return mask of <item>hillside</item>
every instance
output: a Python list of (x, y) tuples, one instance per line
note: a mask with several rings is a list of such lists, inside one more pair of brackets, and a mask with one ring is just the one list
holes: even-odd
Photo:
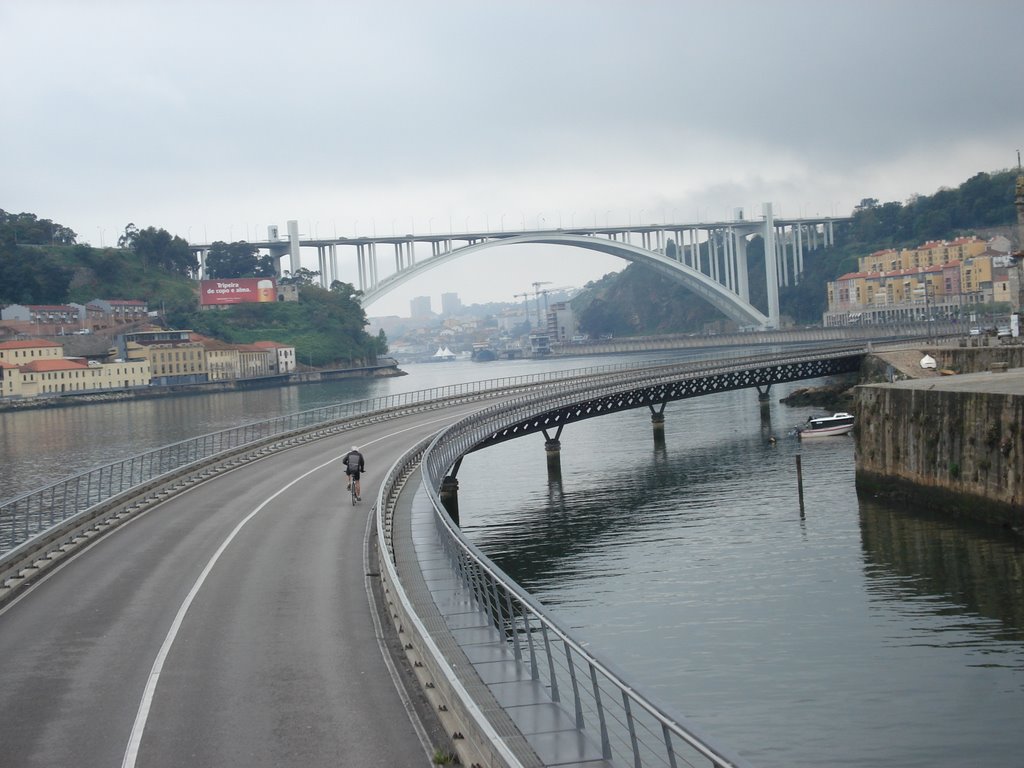
[(170, 327), (193, 330), (233, 344), (267, 339), (295, 346), (299, 363), (316, 366), (362, 366), (387, 352), (387, 337), (366, 334), (366, 316), (350, 285), (337, 283), (329, 292), (308, 282), (299, 286), (300, 301), (269, 304), (236, 305), (219, 311), (200, 311), (198, 284), (190, 275), (194, 270), (186, 243), (154, 228), (139, 231), (130, 225), (121, 243), (126, 247), (98, 248), (75, 244), (75, 233), (57, 223), (25, 213), (10, 214), (0, 210), (0, 305), (85, 303), (97, 298), (142, 300), (159, 313)]
[[(805, 251), (805, 272), (799, 285), (780, 288), (781, 315), (800, 325), (818, 324), (827, 306), (826, 283), (857, 268), (857, 258), (885, 248), (909, 247), (934, 239), (950, 239), (963, 235), (991, 236), (995, 231), (1008, 232), (1015, 222), (1014, 193), (1016, 170), (977, 174), (955, 189), (942, 189), (930, 196), (916, 196), (904, 203), (864, 199), (851, 214), (852, 221), (836, 225), (836, 247)], [(725, 316), (687, 288), (663, 279), (639, 265), (630, 265), (620, 273), (609, 275), (586, 286), (572, 301), (582, 332), (595, 336), (611, 333), (618, 336), (695, 332), (726, 325)], [(764, 281), (764, 259), (763, 240), (757, 236), (748, 242), (751, 302), (766, 313), (767, 297)]]

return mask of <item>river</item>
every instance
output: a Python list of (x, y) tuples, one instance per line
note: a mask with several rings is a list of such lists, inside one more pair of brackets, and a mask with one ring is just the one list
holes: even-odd
[[(648, 410), (640, 409), (570, 424), (561, 435), (561, 479), (548, 479), (541, 435), (526, 436), (467, 456), (459, 472), (461, 523), (470, 538), (546, 605), (558, 620), (656, 700), (685, 715), (760, 768), (791, 766), (886, 766), (895, 768), (1024, 765), (1024, 551), (1018, 541), (998, 531), (856, 497), (852, 440), (846, 436), (802, 444), (787, 433), (813, 410), (786, 408), (777, 399), (799, 384), (774, 386), (766, 424), (753, 391), (722, 393), (667, 405), (664, 445), (655, 445)], [(1, 498), (97, 464), (215, 429), (335, 402), (481, 379), (625, 361), (618, 358), (407, 365), (407, 377), (0, 414)], [(801, 514), (795, 469), (798, 454), (803, 468), (804, 509)]]

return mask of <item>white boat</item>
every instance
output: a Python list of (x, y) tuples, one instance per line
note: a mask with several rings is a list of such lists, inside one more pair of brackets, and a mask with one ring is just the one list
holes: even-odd
[(854, 424), (854, 415), (843, 412), (839, 412), (829, 416), (811, 416), (805, 424), (797, 428), (797, 432), (800, 439), (845, 435), (852, 431)]

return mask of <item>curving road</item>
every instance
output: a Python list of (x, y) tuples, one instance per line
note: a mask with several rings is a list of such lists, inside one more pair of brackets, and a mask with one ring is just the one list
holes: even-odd
[[(428, 766), (433, 749), (430, 730), (438, 726), (415, 715), (416, 694), (407, 697), (392, 679), (401, 676), (386, 659), (367, 595), (374, 578), (364, 558), (368, 514), (381, 476), (408, 446), (480, 406), (469, 404), (402, 417), (294, 448), (247, 465), (176, 496), (102, 538), (44, 578), (0, 614), (0, 767), (98, 766), (246, 766)], [(362, 504), (354, 509), (348, 502), (340, 460), (352, 444), (361, 446), (367, 461)]]

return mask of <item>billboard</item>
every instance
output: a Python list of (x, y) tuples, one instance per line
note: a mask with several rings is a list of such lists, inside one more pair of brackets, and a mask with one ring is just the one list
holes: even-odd
[(253, 303), (272, 302), (276, 301), (276, 285), (273, 278), (234, 278), (231, 279), (204, 280), (200, 282), (200, 304), (204, 306), (213, 305), (224, 305), (242, 303)]

